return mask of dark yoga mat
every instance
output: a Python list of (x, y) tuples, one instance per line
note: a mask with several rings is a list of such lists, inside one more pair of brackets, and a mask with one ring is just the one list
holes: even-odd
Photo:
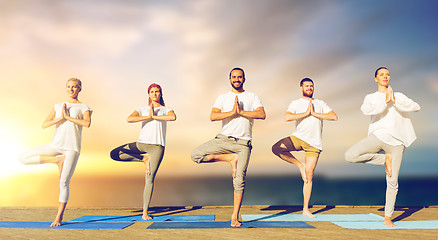
[[(228, 228), (234, 228), (230, 226), (231, 222), (230, 221), (222, 222), (218, 221), (216, 222), (155, 222), (150, 225), (147, 229), (207, 229)], [(241, 228), (314, 228), (314, 227), (304, 222), (295, 222), (273, 221), (267, 222), (255, 221), (249, 222), (243, 222)]]

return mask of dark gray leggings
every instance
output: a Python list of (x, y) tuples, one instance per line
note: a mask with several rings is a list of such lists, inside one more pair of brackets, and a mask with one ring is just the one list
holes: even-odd
[(160, 145), (148, 144), (138, 142), (134, 142), (123, 145), (112, 150), (110, 154), (112, 159), (117, 161), (136, 162), (142, 162), (143, 156), (145, 154), (150, 154), (150, 175), (145, 175), (145, 185), (143, 197), (144, 201), (143, 208), (148, 209), (153, 192), (154, 182), (155, 177), (164, 155), (165, 147)]

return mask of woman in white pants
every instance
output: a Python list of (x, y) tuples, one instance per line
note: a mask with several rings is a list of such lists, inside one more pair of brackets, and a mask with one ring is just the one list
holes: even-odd
[(142, 122), (142, 127), (138, 141), (122, 145), (111, 151), (110, 155), (113, 160), (129, 162), (143, 162), (146, 167), (145, 184), (143, 196), (143, 214), (142, 218), (145, 220), (149, 220), (153, 218), (148, 214), (148, 210), (153, 190), (155, 177), (164, 155), (167, 121), (172, 121), (176, 120), (176, 116), (173, 110), (165, 106), (162, 94), (162, 89), (160, 85), (153, 83), (148, 88), (149, 102), (149, 106), (143, 106), (138, 108), (128, 117), (127, 121), (130, 123)]
[[(392, 227), (396, 226), (391, 219), (394, 209), (398, 187), (398, 178), (404, 149), (410, 145), (416, 138), (412, 124), (408, 114), (410, 112), (415, 112), (420, 110), (420, 106), (403, 94), (398, 92), (394, 93), (390, 85), (390, 73), (388, 69), (384, 67), (379, 67), (375, 73), (375, 81), (378, 86), (377, 92), (367, 95), (361, 107), (362, 114), (370, 116), (370, 123), (368, 131), (368, 137), (360, 141), (347, 150), (345, 154), (346, 160), (355, 163), (364, 163), (382, 165), (386, 165), (386, 179), (387, 183), (385, 207), (385, 217), (384, 224)], [(384, 154), (378, 153), (384, 150)]]
[(69, 195), (69, 184), (77, 163), (79, 157), (81, 146), (81, 139), (82, 127), (89, 127), (91, 123), (91, 117), (92, 111), (89, 106), (79, 101), (78, 96), (82, 88), (82, 84), (80, 80), (76, 78), (72, 78), (67, 81), (66, 87), (67, 93), (67, 101), (54, 105), (50, 113), (41, 126), (45, 129), (49, 127), (55, 125), (55, 133), (51, 143), (33, 148), (21, 155), (19, 161), (24, 164), (34, 164), (53, 163), (58, 165), (60, 177), (60, 186), (59, 205), (57, 214), (55, 220), (51, 225), (51, 227), (61, 226), (63, 217)]

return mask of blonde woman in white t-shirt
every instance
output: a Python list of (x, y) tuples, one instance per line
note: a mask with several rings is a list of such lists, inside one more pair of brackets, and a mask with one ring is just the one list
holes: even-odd
[(91, 118), (92, 110), (88, 105), (80, 102), (78, 96), (82, 88), (82, 84), (80, 80), (76, 78), (72, 78), (67, 81), (66, 87), (67, 93), (67, 100), (62, 103), (55, 104), (50, 113), (41, 126), (45, 129), (51, 126), (55, 126), (55, 132), (52, 143), (36, 147), (24, 153), (20, 157), (20, 162), (27, 165), (32, 164), (54, 163), (58, 166), (60, 177), (60, 184), (59, 205), (57, 214), (55, 220), (50, 227), (54, 227), (62, 225), (63, 216), (67, 203), (69, 195), (69, 186), (70, 180), (73, 174), (79, 157), (81, 146), (81, 141), (82, 127), (89, 127), (91, 123)]
[(146, 220), (150, 220), (153, 218), (147, 213), (152, 195), (154, 184), (154, 180), (158, 169), (164, 155), (166, 132), (167, 121), (176, 121), (176, 115), (172, 109), (165, 107), (164, 101), (162, 95), (162, 89), (160, 85), (154, 83), (148, 87), (149, 105), (138, 108), (128, 117), (127, 121), (130, 123), (142, 122), (142, 129), (138, 141), (126, 144), (123, 145), (112, 150), (110, 154), (112, 159), (117, 161), (136, 162), (143, 162), (146, 167), (145, 186), (143, 196), (144, 201), (143, 206), (143, 214), (142, 219)]

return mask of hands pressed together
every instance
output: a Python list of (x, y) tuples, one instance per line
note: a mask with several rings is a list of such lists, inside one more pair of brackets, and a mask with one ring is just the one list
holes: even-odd
[(385, 101), (388, 105), (389, 102), (393, 102), (391, 103), (395, 104), (395, 99), (393, 90), (391, 86), (388, 86), (386, 93), (386, 97)]

